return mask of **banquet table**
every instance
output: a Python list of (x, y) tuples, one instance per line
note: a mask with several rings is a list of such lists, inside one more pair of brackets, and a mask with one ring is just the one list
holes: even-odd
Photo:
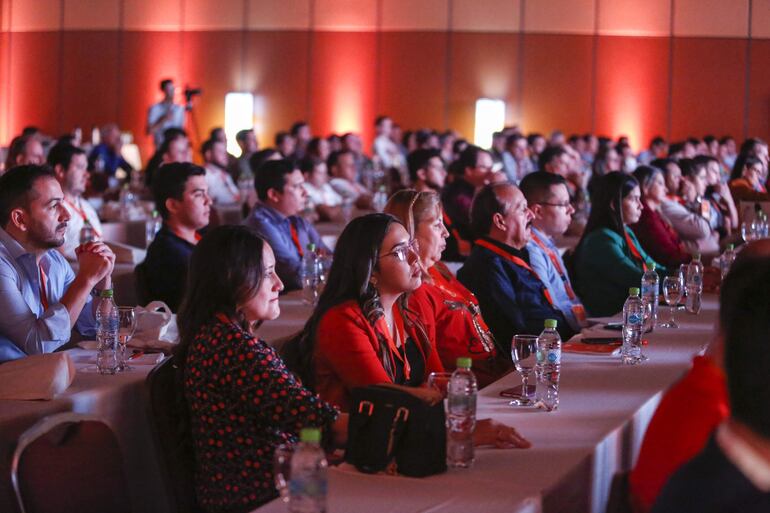
[[(508, 400), (498, 396), (501, 390), (521, 383), (517, 373), (510, 374), (479, 392), (477, 418), (491, 418), (513, 426), (534, 444), (526, 450), (477, 449), (475, 465), (469, 470), (450, 470), (446, 473), (421, 479), (361, 474), (346, 466), (329, 470), (328, 510), (337, 513), (407, 513), (411, 512), (462, 513), (469, 511), (530, 513), (535, 512), (605, 512), (614, 474), (629, 470), (634, 462), (647, 426), (665, 390), (689, 368), (691, 360), (711, 339), (718, 306), (716, 295), (704, 296), (703, 309), (698, 316), (677, 312), (680, 329), (658, 329), (645, 336), (650, 344), (644, 348), (650, 360), (638, 366), (623, 366), (616, 356), (563, 353), (562, 360), (559, 409), (554, 412), (509, 407)], [(286, 512), (286, 505), (277, 499), (259, 509), (259, 513)], [(667, 315), (667, 309), (661, 308), (660, 317)]]

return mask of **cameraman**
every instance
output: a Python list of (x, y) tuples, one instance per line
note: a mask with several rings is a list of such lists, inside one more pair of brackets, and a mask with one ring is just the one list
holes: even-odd
[(159, 148), (163, 141), (163, 135), (165, 130), (169, 128), (175, 128), (184, 129), (185, 115), (185, 106), (174, 103), (175, 86), (172, 79), (165, 79), (160, 82), (160, 89), (163, 93), (164, 97), (162, 101), (151, 106), (148, 112), (148, 116), (146, 133), (153, 136), (155, 147)]

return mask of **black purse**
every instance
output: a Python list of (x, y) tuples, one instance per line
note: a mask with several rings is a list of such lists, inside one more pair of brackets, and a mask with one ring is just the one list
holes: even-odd
[(445, 416), (443, 402), (431, 406), (411, 394), (386, 386), (374, 385), (353, 389), (348, 430), (348, 438), (345, 461), (353, 465), (361, 472), (374, 473), (382, 471), (414, 477), (422, 477), (446, 471), (446, 437)]

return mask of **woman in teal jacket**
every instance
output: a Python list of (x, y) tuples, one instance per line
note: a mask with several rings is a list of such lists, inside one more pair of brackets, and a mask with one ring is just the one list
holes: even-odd
[(642, 211), (639, 185), (634, 177), (620, 172), (612, 172), (598, 179), (592, 202), (592, 209), (583, 235), (577, 247), (574, 262), (574, 280), (578, 293), (591, 316), (611, 316), (621, 311), (630, 287), (640, 287), (642, 275), (653, 262), (661, 279), (667, 272), (665, 268), (651, 259), (644, 250), (628, 225), (638, 222)]

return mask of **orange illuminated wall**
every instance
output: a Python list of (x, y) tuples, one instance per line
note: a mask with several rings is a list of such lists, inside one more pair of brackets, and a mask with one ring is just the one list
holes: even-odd
[(476, 98), (501, 98), (508, 104), (507, 121), (529, 131), (595, 132), (615, 137), (628, 134), (634, 147), (641, 148), (656, 134), (674, 138), (707, 134), (770, 137), (770, 2), (755, 0), (429, 0), (51, 0), (0, 0), (0, 142), (6, 143), (27, 124), (36, 124), (54, 136), (80, 125), (86, 134), (92, 126), (114, 121), (133, 133), (146, 158), (153, 147), (144, 132), (146, 108), (159, 98), (158, 81), (166, 77), (204, 89), (188, 127), (198, 144), (212, 127), (224, 124), (224, 95), (230, 91), (254, 92), (256, 128), (263, 145), (272, 144), (273, 135), (298, 119), (308, 120), (316, 133), (356, 131), (362, 133), (367, 149), (371, 144), (374, 116), (388, 113), (405, 128), (454, 128), (471, 138)]

